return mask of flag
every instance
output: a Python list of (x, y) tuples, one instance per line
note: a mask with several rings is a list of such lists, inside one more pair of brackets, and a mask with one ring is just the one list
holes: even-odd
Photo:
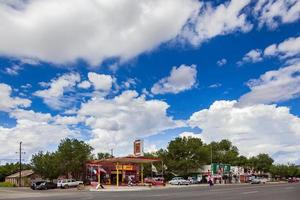
[(151, 167), (152, 171), (153, 172), (157, 173), (158, 172), (155, 166), (154, 167), (153, 163)]
[(107, 173), (105, 169), (101, 168), (99, 168), (100, 172), (107, 174), (105, 173)]

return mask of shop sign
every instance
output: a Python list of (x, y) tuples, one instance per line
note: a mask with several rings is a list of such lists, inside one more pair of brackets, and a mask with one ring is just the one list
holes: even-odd
[(229, 174), (230, 172), (230, 170), (231, 166), (227, 164), (225, 164), (213, 163), (211, 167), (212, 174), (215, 174), (213, 175), (218, 174), (218, 175)]
[(134, 143), (134, 155), (137, 156), (144, 156), (143, 147), (143, 141), (141, 140), (135, 140)]
[(133, 169), (133, 165), (123, 165), (123, 170), (128, 171), (132, 171)]
[(133, 165), (116, 165), (116, 170), (117, 170), (132, 171), (133, 169)]

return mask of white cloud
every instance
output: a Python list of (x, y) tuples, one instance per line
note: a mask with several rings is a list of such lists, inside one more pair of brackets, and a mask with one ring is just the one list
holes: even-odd
[(262, 103), (266, 104), (270, 103), (279, 102), (299, 97), (300, 93), (300, 64), (299, 62), (283, 68), (281, 68), (278, 70), (269, 71), (262, 75), (261, 75), (259, 79), (254, 79), (249, 81), (247, 85), (248, 85), (251, 91), (242, 96), (239, 100), (239, 105), (248, 105)]
[(201, 134), (197, 134), (193, 132), (183, 132), (178, 135), (182, 138), (186, 137), (184, 138), (190, 138), (188, 137), (195, 138), (201, 138)]
[(6, 67), (4, 71), (4, 73), (8, 74), (9, 75), (13, 75), (14, 76), (19, 74), (19, 71), (23, 69), (21, 66), (17, 65), (14, 65), (10, 67)]
[(134, 91), (124, 91), (121, 95), (117, 96), (112, 99), (107, 99), (96, 97), (85, 103), (84, 102), (78, 112), (78, 115), (86, 118), (85, 123), (87, 126), (91, 128), (92, 138), (88, 142), (98, 151), (106, 151), (113, 148), (120, 154), (124, 155), (127, 153), (131, 153), (131, 147), (133, 139), (142, 138), (156, 134), (164, 130), (177, 127), (182, 125), (182, 123), (178, 121), (174, 121), (171, 117), (167, 116), (167, 110), (169, 106), (167, 103), (157, 100), (147, 100), (142, 96), (138, 96), (138, 93)]
[(262, 59), (262, 51), (259, 49), (254, 49), (250, 51), (242, 58), (242, 63), (249, 62), (255, 63), (261, 61), (262, 61), (263, 57)]
[(22, 157), (29, 159), (33, 153), (36, 153), (41, 150), (45, 151), (50, 150), (54, 150), (53, 147), (57, 145), (60, 141), (62, 139), (69, 136), (70, 137), (75, 136), (76, 132), (71, 130), (66, 126), (53, 123), (53, 118), (50, 114), (38, 113), (31, 110), (28, 111), (19, 109), (11, 112), (9, 117), (16, 119), (16, 125), (11, 128), (7, 128), (0, 126), (0, 154), (2, 155), (1, 159), (10, 158), (16, 158), (15, 152), (19, 150), (18, 149), (19, 142), (22, 141), (23, 145), (23, 150), (27, 153)]
[(2, 83), (0, 83), (0, 111), (9, 111), (12, 109), (14, 109), (20, 107), (28, 107), (31, 105), (31, 101), (28, 99), (21, 98), (17, 97), (12, 97), (12, 89), (9, 85)]
[(228, 61), (224, 58), (222, 58), (222, 59), (217, 61), (217, 64), (218, 66), (222, 66), (226, 64), (227, 62)]
[(259, 0), (259, 2), (258, 0), (254, 9), (254, 13), (258, 19), (259, 23), (259, 26), (261, 27), (266, 24), (269, 28), (273, 29), (277, 27), (279, 26), (277, 25), (295, 22), (300, 19), (300, 2), (297, 0)]
[(272, 44), (267, 47), (262, 51), (261, 49), (255, 49), (251, 50), (245, 55), (241, 61), (237, 62), (238, 65), (241, 65), (246, 62), (251, 62), (253, 63), (258, 62), (263, 60), (263, 58), (272, 57), (280, 58), (282, 60), (286, 60), (287, 63), (295, 63), (295, 59), (299, 59), (300, 53), (300, 37), (291, 37), (278, 44)]
[(152, 94), (159, 94), (172, 93), (176, 94), (183, 91), (191, 89), (196, 83), (197, 73), (196, 65), (192, 65), (190, 66), (186, 65), (182, 65), (178, 67), (174, 66), (171, 71), (169, 76), (162, 79), (156, 83), (155, 83), (151, 89)]
[(216, 83), (211, 85), (210, 84), (209, 88), (217, 88), (222, 86), (222, 84), (220, 83)]
[(110, 75), (98, 74), (93, 72), (89, 72), (88, 75), (89, 80), (93, 85), (96, 90), (107, 91), (109, 91), (111, 88), (113, 83), (113, 79)]
[(20, 1), (1, 1), (0, 6), (0, 44), (0, 54), (10, 56), (32, 58), (55, 63), (66, 63), (75, 61), (78, 59), (83, 59), (94, 65), (100, 63), (107, 58), (121, 58), (121, 60), (126, 60), (136, 56), (141, 53), (151, 50), (159, 45), (176, 37), (180, 32), (182, 28), (192, 14), (198, 10), (199, 6), (199, 2), (192, 0), (170, 0), (158, 1), (146, 0), (142, 1), (134, 0), (125, 0), (121, 1), (115, 0), (106, 1), (100, 0), (94, 0), (90, 1), (82, 0), (64, 0)]
[(129, 78), (124, 82), (123, 83), (123, 87), (127, 89), (131, 88), (132, 87), (136, 86), (137, 83), (136, 80), (137, 79)]
[(83, 89), (87, 89), (91, 87), (91, 83), (90, 82), (85, 80), (86, 81), (83, 81), (77, 85), (78, 87)]
[[(252, 156), (261, 153), (269, 153), (278, 162), (282, 161), (279, 155), (286, 154), (297, 154), (298, 159), (300, 156), (300, 147), (299, 143), (300, 139), (300, 118), (290, 113), (289, 107), (278, 107), (275, 105), (263, 105), (263, 104), (244, 107), (236, 107), (237, 101), (215, 101), (209, 108), (194, 113), (189, 120), (189, 124), (193, 127), (199, 127), (202, 131), (201, 136), (206, 142), (215, 141), (219, 141), (223, 139), (228, 139), (239, 148), (241, 155)], [(295, 156), (287, 159), (292, 162), (296, 161)]]
[(37, 91), (33, 94), (39, 97), (43, 98), (44, 103), (46, 104), (50, 107), (56, 109), (60, 109), (69, 105), (72, 100), (71, 98), (65, 99), (67, 98), (63, 98), (66, 91), (69, 91), (73, 89), (76, 84), (76, 83), (80, 81), (80, 75), (77, 73), (68, 73), (70, 74), (65, 74), (57, 78), (51, 80), (51, 82), (48, 89)]
[(202, 6), (198, 15), (194, 15), (189, 26), (186, 26), (182, 34), (182, 36), (195, 45), (198, 45), (207, 40), (219, 35), (225, 35), (230, 33), (239, 31), (243, 32), (247, 32), (253, 28), (251, 24), (247, 22), (245, 13), (243, 13), (243, 9), (250, 3), (250, 0), (231, 0), (217, 6), (218, 7), (213, 7), (210, 3), (206, 3)]
[(300, 37), (294, 38), (296, 37), (291, 37), (278, 44), (273, 44), (264, 49), (264, 55), (267, 56), (278, 56), (281, 58), (288, 58), (296, 56), (300, 56)]

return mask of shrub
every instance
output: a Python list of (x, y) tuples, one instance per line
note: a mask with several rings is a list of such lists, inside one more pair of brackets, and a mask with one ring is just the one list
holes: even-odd
[(15, 184), (13, 184), (9, 182), (0, 182), (0, 187), (15, 187)]

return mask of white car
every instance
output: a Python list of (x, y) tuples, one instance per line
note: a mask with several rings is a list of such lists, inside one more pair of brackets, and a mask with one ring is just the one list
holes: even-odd
[(186, 180), (182, 177), (174, 177), (173, 179), (169, 181), (169, 184), (174, 185), (189, 185), (190, 183), (190, 181)]
[(64, 188), (66, 189), (70, 187), (76, 187), (80, 185), (83, 185), (83, 181), (77, 181), (74, 179), (61, 179), (63, 180), (58, 180), (57, 185), (58, 188)]

